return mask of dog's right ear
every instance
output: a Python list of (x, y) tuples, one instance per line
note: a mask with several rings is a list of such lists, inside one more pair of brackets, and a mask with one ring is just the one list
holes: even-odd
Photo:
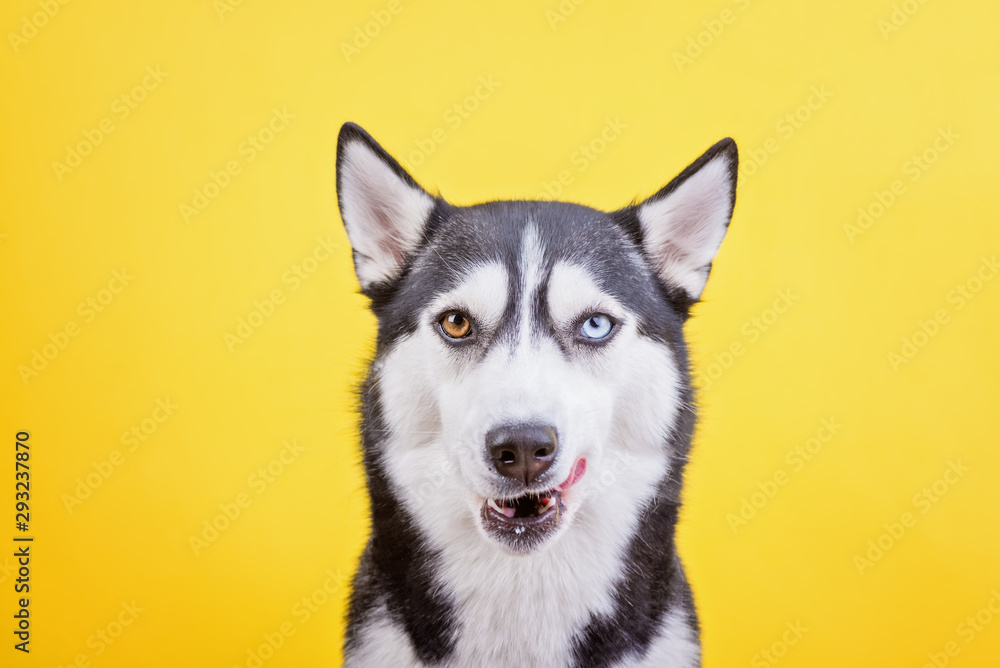
[(355, 270), (364, 293), (376, 284), (390, 282), (398, 277), (411, 253), (418, 247), (436, 200), (418, 185), (414, 179), (369, 135), (355, 123), (345, 123), (340, 130), (337, 151), (337, 194), (340, 211), (353, 251)]

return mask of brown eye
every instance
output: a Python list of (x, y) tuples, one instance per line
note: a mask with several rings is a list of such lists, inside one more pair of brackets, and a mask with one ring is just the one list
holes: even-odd
[(440, 322), (441, 328), (448, 338), (459, 339), (466, 337), (471, 331), (471, 324), (468, 318), (462, 313), (456, 311), (452, 311), (445, 314)]

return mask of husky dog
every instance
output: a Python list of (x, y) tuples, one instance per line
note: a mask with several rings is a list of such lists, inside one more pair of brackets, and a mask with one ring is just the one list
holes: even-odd
[(566, 202), (500, 201), (458, 207), (426, 191), (359, 126), (348, 123), (340, 131), (337, 155), (337, 193), (357, 276), (378, 322), (376, 353), (361, 393), (363, 458), (370, 498), (371, 534), (353, 583), (345, 645), (345, 666), (384, 668), (435, 666), (458, 668), (596, 666), (686, 667), (700, 665), (699, 629), (692, 597), (675, 545), (682, 475), (696, 420), (683, 325), (702, 292), (734, 208), (738, 158), (735, 142), (724, 138), (647, 200), (610, 213)]

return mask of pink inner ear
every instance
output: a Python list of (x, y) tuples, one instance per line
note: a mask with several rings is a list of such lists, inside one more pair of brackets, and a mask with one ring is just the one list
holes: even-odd
[(694, 298), (700, 296), (707, 279), (707, 269), (724, 238), (732, 211), (732, 184), (729, 158), (717, 156), (702, 166), (672, 191), (660, 198), (645, 202), (640, 207), (638, 213), (644, 236), (644, 244), (654, 267), (663, 279), (684, 289)]
[(434, 199), (421, 188), (399, 174), (400, 167), (389, 157), (380, 155), (369, 145), (359, 140), (353, 140), (344, 147), (339, 165), (339, 199), (346, 230), (356, 255), (356, 270), (363, 289), (378, 281), (390, 280), (397, 275), (406, 259), (420, 241), (424, 227), (434, 206)]
[(568, 478), (555, 489), (560, 492), (563, 492), (577, 482), (584, 474), (586, 470), (586, 459), (582, 457), (575, 462)]

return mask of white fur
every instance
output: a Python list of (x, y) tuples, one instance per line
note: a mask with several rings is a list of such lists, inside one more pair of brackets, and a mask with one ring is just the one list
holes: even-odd
[(725, 235), (731, 214), (732, 188), (729, 159), (725, 154), (721, 154), (703, 166), (672, 192), (661, 198), (647, 201), (640, 206), (638, 214), (644, 237), (644, 244), (656, 270), (665, 281), (683, 288), (691, 297), (698, 298), (704, 289), (709, 273), (709, 267)]
[(625, 316), (624, 309), (615, 298), (600, 290), (589, 271), (583, 266), (562, 261), (556, 264), (553, 268), (547, 295), (550, 313), (554, 321), (568, 327), (582, 316), (597, 313), (603, 313), (611, 316), (617, 320), (622, 320)]
[(683, 610), (672, 610), (666, 617), (662, 625), (658, 638), (650, 648), (642, 662), (636, 665), (636, 668), (695, 668), (700, 665), (701, 651), (697, 640), (689, 626), (685, 623)]
[(538, 284), (541, 278), (542, 263), (544, 258), (544, 250), (542, 246), (535, 225), (529, 225), (524, 232), (519, 259), (519, 265), (521, 280), (521, 289), (522, 299), (519, 305), (520, 317), (520, 326), (518, 334), (520, 343), (528, 342), (531, 326), (533, 297), (538, 289)]
[(408, 255), (415, 250), (434, 204), (433, 198), (420, 188), (415, 188), (397, 176), (390, 167), (361, 140), (353, 140), (346, 145), (340, 173), (340, 197), (344, 224), (352, 246), (357, 253), (356, 270), (362, 288), (366, 289), (374, 283), (391, 279), (400, 270)]
[(474, 316), (477, 324), (492, 330), (498, 325), (505, 309), (507, 298), (508, 275), (504, 266), (495, 261), (468, 269), (465, 273), (466, 279), (453, 290), (439, 296), (428, 311), (432, 318), (442, 311), (456, 309)]
[(357, 649), (344, 659), (344, 668), (374, 668), (378, 667), (401, 668), (416, 667), (421, 665), (405, 632), (397, 625), (392, 622), (384, 608), (373, 611), (373, 620), (361, 628)]
[[(585, 627), (592, 613), (611, 613), (614, 594), (625, 574), (621, 560), (644, 507), (667, 470), (663, 440), (679, 409), (679, 373), (669, 349), (637, 334), (634, 317), (596, 285), (583, 266), (560, 263), (554, 267), (547, 294), (555, 327), (566, 329), (593, 310), (612, 314), (621, 324), (615, 336), (601, 348), (562, 353), (551, 339), (530, 334), (530, 307), (541, 276), (541, 245), (530, 226), (522, 241), (522, 328), (514, 342), (490, 350), (483, 359), (456, 354), (434, 329), (435, 309), (461, 306), (484, 328), (494, 327), (510, 299), (502, 266), (487, 264), (469, 270), (465, 282), (424, 312), (419, 329), (398, 342), (375, 368), (388, 428), (384, 460), (396, 491), (432, 547), (441, 553), (439, 586), (456, 604), (459, 627), (456, 647), (447, 667), (560, 666), (571, 664), (571, 639)], [(578, 457), (587, 457), (587, 474), (562, 496), (567, 508), (560, 531), (534, 552), (514, 555), (484, 532), (479, 515), (484, 499), (498, 495), (498, 479), (484, 452), (484, 434), (498, 423), (540, 419), (557, 427), (560, 452), (549, 476), (554, 486), (566, 478)], [(417, 666), (406, 637), (386, 621), (366, 629), (353, 665)], [(668, 622), (653, 654), (657, 657), (697, 656), (697, 645)]]

